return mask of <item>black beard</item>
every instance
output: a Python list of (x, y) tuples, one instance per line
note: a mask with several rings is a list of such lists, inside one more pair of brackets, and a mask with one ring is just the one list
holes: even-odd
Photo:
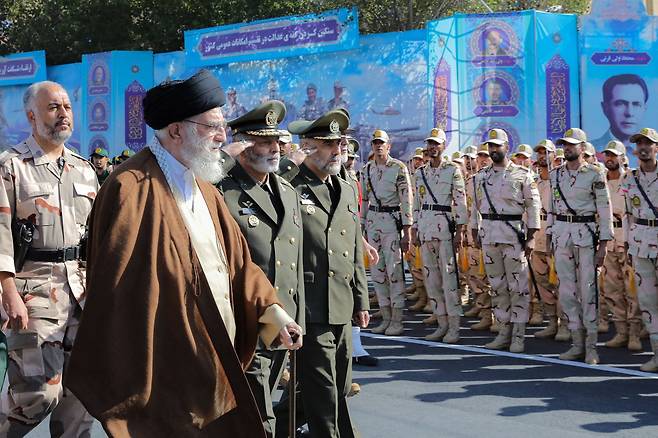
[(605, 165), (608, 170), (618, 170), (620, 167), (619, 163), (608, 165), (606, 162), (606, 165)]
[(491, 160), (494, 162), (499, 164), (500, 163), (504, 161), (505, 155), (499, 152), (491, 152), (490, 155)]
[(575, 154), (573, 155), (569, 155), (565, 154), (565, 159), (570, 162), (578, 160), (579, 156), (580, 155)]

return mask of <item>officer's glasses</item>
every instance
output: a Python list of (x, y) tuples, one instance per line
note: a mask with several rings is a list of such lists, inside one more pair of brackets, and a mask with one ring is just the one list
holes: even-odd
[(226, 130), (228, 124), (224, 121), (214, 124), (208, 124), (191, 120), (187, 119), (185, 119), (182, 121), (206, 127), (212, 132), (210, 133), (216, 134), (220, 132), (222, 130)]

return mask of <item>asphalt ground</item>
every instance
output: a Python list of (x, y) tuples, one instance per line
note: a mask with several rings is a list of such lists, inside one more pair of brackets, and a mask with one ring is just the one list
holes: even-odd
[[(525, 354), (516, 354), (487, 350), (481, 347), (494, 338), (494, 333), (470, 330), (469, 326), (477, 319), (461, 318), (461, 341), (457, 346), (425, 341), (424, 336), (435, 329), (420, 322), (429, 314), (406, 311), (404, 336), (393, 337), (372, 334), (367, 330), (362, 331), (362, 342), (370, 354), (381, 359), (377, 367), (353, 366), (353, 380), (361, 385), (361, 393), (349, 399), (352, 416), (363, 438), (500, 437), (563, 438), (597, 436), (622, 437), (658, 437), (658, 374), (643, 373), (638, 368), (651, 356), (649, 343), (643, 340), (644, 352), (632, 354), (625, 349), (608, 349), (601, 345), (614, 335), (614, 330), (599, 336), (600, 365), (590, 366), (580, 362), (560, 361), (557, 355), (569, 348), (569, 344), (533, 338), (533, 334), (544, 326), (527, 326)], [(48, 426), (45, 421), (27, 437), (49, 437)], [(105, 437), (101, 427), (96, 422), (90, 438)]]
[(558, 355), (569, 348), (571, 344), (535, 338), (532, 334), (546, 326), (527, 326), (524, 355), (488, 350), (482, 347), (496, 336), (488, 331), (473, 331), (468, 327), (478, 319), (461, 317), (461, 342), (456, 345), (425, 341), (423, 337), (435, 329), (420, 322), (430, 314), (405, 311), (405, 333), (398, 337), (375, 335), (366, 330), (362, 334), (362, 342), (370, 354), (381, 359), (377, 367), (354, 366), (353, 380), (361, 385), (361, 392), (350, 400), (351, 412), (363, 438), (388, 437), (414, 438), (435, 437), (547, 437), (556, 438), (599, 436), (626, 437), (658, 437), (658, 374), (641, 372), (639, 366), (651, 357), (648, 340), (643, 340), (644, 352), (632, 353), (625, 349), (606, 348), (602, 345), (615, 334), (612, 324), (609, 333), (599, 335), (600, 365), (591, 366), (584, 363), (559, 360)]

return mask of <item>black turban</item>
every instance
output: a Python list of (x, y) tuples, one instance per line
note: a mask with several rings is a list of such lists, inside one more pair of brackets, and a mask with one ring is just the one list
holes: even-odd
[(225, 104), (225, 96), (224, 91), (218, 79), (213, 76), (208, 70), (203, 69), (186, 80), (166, 81), (148, 90), (143, 100), (144, 110), (144, 118), (148, 126), (156, 130), (162, 129), (171, 123), (180, 121)]

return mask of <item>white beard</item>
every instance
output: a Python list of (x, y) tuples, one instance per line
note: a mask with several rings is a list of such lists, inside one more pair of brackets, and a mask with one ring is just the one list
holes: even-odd
[(195, 176), (205, 181), (215, 184), (222, 180), (226, 176), (220, 162), (221, 155), (219, 150), (214, 149), (219, 145), (211, 139), (205, 140), (199, 139), (197, 135), (193, 135), (190, 144), (183, 146), (181, 153), (183, 158), (186, 162), (185, 164), (191, 169)]

